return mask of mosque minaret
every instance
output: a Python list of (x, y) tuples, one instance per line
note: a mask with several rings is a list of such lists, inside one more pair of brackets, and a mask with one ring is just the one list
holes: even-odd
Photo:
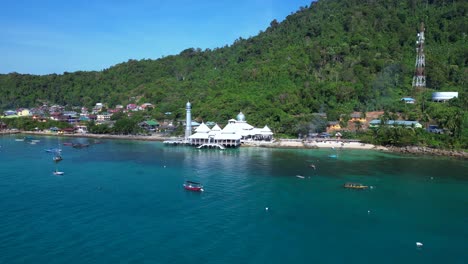
[(191, 114), (191, 103), (189, 102), (187, 102), (186, 107), (186, 122), (185, 139), (186, 141), (190, 139), (189, 138), (192, 134), (192, 128), (191, 123), (192, 125)]

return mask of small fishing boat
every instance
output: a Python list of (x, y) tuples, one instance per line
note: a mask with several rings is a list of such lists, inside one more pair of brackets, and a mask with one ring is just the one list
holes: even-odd
[(71, 142), (64, 142), (63, 145), (66, 146), (71, 146), (74, 144)]
[(360, 183), (351, 183), (349, 182), (344, 184), (344, 188), (357, 189), (366, 189), (370, 187), (365, 185), (364, 185)]
[(57, 155), (53, 157), (53, 161), (55, 162), (59, 162), (64, 159), (59, 155)]
[(72, 144), (72, 147), (75, 148), (80, 148), (89, 147), (89, 144), (86, 144), (79, 143), (75, 144)]
[(298, 178), (304, 179), (306, 177), (301, 175), (296, 175), (297, 179)]
[(331, 158), (335, 159), (338, 158), (338, 155), (334, 154), (330, 155), (327, 157)]
[(186, 181), (183, 185), (186, 190), (193, 191), (201, 192), (204, 191), (203, 186), (201, 183), (190, 181)]
[(63, 175), (64, 173), (64, 172), (56, 170), (52, 173), (55, 175)]

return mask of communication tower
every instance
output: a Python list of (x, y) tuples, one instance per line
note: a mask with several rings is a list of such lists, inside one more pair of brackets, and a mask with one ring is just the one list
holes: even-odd
[(424, 43), (425, 38), (424, 35), (424, 23), (421, 23), (420, 31), (417, 35), (416, 48), (416, 52), (417, 54), (415, 66), (416, 67), (413, 79), (412, 85), (415, 90), (418, 90), (426, 87), (425, 65)]

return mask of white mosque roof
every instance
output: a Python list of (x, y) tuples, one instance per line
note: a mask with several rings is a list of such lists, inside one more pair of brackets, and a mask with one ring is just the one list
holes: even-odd
[(200, 124), (196, 130), (195, 131), (195, 132), (200, 133), (209, 133), (211, 131), (209, 127), (204, 123)]
[(273, 133), (270, 128), (266, 125), (265, 126), (262, 130), (261, 128), (261, 133), (264, 134), (273, 135)]
[(217, 134), (220, 134), (222, 130), (221, 129), (217, 124), (211, 129), (211, 131), (209, 133), (210, 136), (213, 136)]
[(188, 138), (191, 139), (207, 139), (209, 138), (209, 134), (207, 133), (197, 133), (192, 135)]
[(219, 126), (218, 124), (214, 124), (216, 125), (210, 130), (213, 131), (221, 131), (222, 130)]
[(233, 134), (237, 132), (237, 130), (235, 126), (235, 123), (230, 123), (228, 124), (223, 128), (221, 133), (224, 134)]
[(240, 121), (245, 121), (245, 116), (241, 111), (237, 116), (237, 120)]
[(239, 134), (216, 134), (214, 137), (215, 140), (239, 140), (243, 137)]

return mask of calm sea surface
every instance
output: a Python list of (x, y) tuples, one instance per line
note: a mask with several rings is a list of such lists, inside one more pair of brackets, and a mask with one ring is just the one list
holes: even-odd
[[(468, 263), (468, 162), (456, 159), (406, 156), (369, 151), (320, 149), (308, 150), (245, 148), (230, 150), (200, 150), (188, 147), (170, 147), (158, 142), (104, 140), (81, 149), (63, 146), (63, 142), (94, 143), (92, 139), (41, 137), (37, 145), (15, 141), (15, 136), (2, 136), (0, 143), (0, 263), (289, 263)], [(66, 174), (57, 177), (51, 173), (56, 168), (51, 155), (43, 150), (59, 146), (63, 149), (63, 160), (56, 167)], [(182, 186), (184, 180), (201, 181), (205, 187), (203, 194), (185, 191)], [(364, 191), (344, 189), (343, 184), (349, 181), (362, 183), (374, 187)], [(416, 248), (416, 241), (425, 244), (422, 248)], [(328, 158), (332, 154), (338, 154), (338, 159)], [(313, 162), (317, 170), (309, 167)]]

